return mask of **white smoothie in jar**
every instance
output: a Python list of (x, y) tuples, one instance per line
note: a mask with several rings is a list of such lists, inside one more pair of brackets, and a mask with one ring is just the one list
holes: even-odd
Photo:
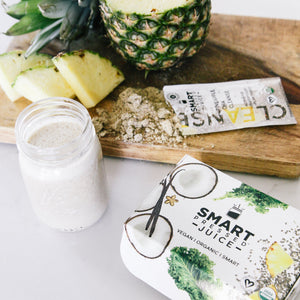
[[(19, 161), (24, 181), (35, 213), (44, 223), (54, 228), (65, 231), (75, 231), (83, 229), (95, 223), (105, 211), (107, 204), (105, 188), (105, 176), (101, 146), (89, 119), (88, 127), (82, 120), (59, 114), (49, 117), (37, 118), (27, 129), (27, 133), (23, 136), (26, 147), (24, 151), (19, 151)], [(22, 145), (18, 145), (18, 149), (22, 149)]]

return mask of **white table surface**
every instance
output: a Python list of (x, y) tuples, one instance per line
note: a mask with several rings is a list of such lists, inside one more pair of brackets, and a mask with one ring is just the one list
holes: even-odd
[[(63, 233), (55, 231), (40, 223), (34, 215), (29, 202), (21, 176), (18, 164), (16, 145), (0, 144), (0, 299), (11, 300), (57, 300), (132, 299), (138, 299), (149, 300), (166, 298), (143, 282), (130, 274), (123, 264), (119, 252), (119, 247), (123, 223), (158, 181), (171, 169), (172, 165), (106, 157), (105, 162), (108, 181), (108, 188), (110, 193), (109, 206), (105, 214), (97, 224), (87, 230), (76, 233)], [(269, 17), (300, 19), (300, 0), (287, 0), (283, 1), (259, 0), (246, 1), (234, 0), (227, 1), (221, 0), (214, 0), (213, 5), (213, 12)], [(226, 173), (280, 200), (300, 209), (300, 179), (286, 179), (237, 173)], [(14, 22), (0, 10), (0, 32), (4, 32)], [(4, 52), (11, 39), (0, 33), (0, 53)]]

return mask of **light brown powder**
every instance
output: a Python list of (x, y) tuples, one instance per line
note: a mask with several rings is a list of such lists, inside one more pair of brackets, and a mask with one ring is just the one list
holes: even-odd
[(96, 109), (97, 116), (92, 118), (97, 133), (99, 137), (112, 136), (117, 140), (136, 143), (159, 144), (163, 144), (175, 146), (184, 146), (184, 138), (181, 133), (181, 126), (178, 118), (171, 107), (166, 103), (162, 91), (153, 87), (149, 87), (144, 89), (140, 89), (128, 88), (121, 92), (117, 100), (114, 104), (112, 111), (108, 111), (101, 108)]

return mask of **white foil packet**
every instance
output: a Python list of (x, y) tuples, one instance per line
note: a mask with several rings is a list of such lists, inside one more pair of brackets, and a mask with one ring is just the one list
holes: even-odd
[(274, 78), (256, 79), (204, 84), (168, 85), (163, 87), (164, 96), (167, 102), (171, 105), (181, 122), (183, 135), (189, 135), (232, 130), (253, 127), (295, 124), (297, 123), (290, 109), (281, 81), (279, 77)]

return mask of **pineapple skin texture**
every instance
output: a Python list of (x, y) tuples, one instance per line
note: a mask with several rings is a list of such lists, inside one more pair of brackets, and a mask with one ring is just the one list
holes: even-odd
[(98, 54), (87, 50), (81, 50), (68, 53), (60, 54), (53, 58), (53, 62), (73, 90), (80, 101), (87, 109), (95, 106), (102, 100), (116, 87), (125, 79), (122, 72), (112, 65), (111, 61), (102, 57)]
[(0, 55), (0, 84), (3, 90), (7, 96), (11, 101), (16, 101), (23, 96), (15, 90), (12, 85), (17, 75), (18, 75), (23, 71), (30, 68), (37, 66), (43, 66), (41, 65), (49, 66), (53, 65), (51, 58), (51, 56), (44, 54), (36, 54), (32, 55), (25, 59), (25, 51), (19, 50), (8, 52)]
[(118, 52), (127, 60), (135, 65), (138, 69), (151, 70), (156, 70), (168, 68), (173, 66), (183, 59), (194, 55), (203, 46), (209, 31), (211, 3), (211, 0), (195, 0), (192, 4), (175, 8), (161, 13), (143, 14), (131, 13), (124, 13), (120, 11), (113, 11), (107, 4), (105, 0), (100, 1), (100, 11), (109, 36)]

